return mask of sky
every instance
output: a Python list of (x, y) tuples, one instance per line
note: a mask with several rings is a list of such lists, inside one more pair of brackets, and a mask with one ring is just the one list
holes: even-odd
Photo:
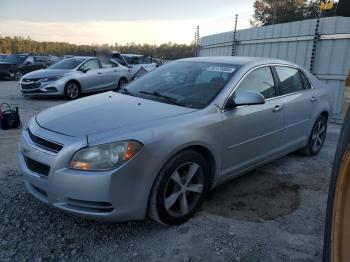
[(249, 18), (253, 11), (253, 0), (150, 0), (146, 1), (138, 0), (129, 1), (109, 0), (0, 0), (0, 36), (28, 36), (37, 41), (61, 41), (79, 44), (112, 44), (116, 43), (123, 44), (132, 42), (137, 43), (159, 44), (168, 42), (189, 44), (194, 38), (196, 26), (200, 24), (200, 36), (215, 33), (232, 30), (233, 26), (233, 16), (237, 13), (241, 14), (239, 21), (239, 28), (249, 27)]

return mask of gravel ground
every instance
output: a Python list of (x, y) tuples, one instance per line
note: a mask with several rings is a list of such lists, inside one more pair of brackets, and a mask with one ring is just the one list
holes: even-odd
[[(169, 227), (161, 226), (149, 220), (123, 223), (100, 223), (73, 216), (44, 205), (26, 192), (16, 156), (16, 145), (21, 130), (0, 131), (0, 261), (164, 261), (321, 261), (325, 210), (329, 179), (340, 127), (331, 124), (328, 131), (328, 136), (324, 147), (317, 157), (304, 157), (297, 154), (291, 154), (285, 157), (226, 184), (211, 192), (205, 201), (201, 212), (187, 223), (180, 226)], [(31, 116), (50, 106), (66, 102), (61, 99), (26, 99), (20, 95), (16, 82), (0, 82), (0, 101), (19, 105), (23, 122), (26, 123)]]

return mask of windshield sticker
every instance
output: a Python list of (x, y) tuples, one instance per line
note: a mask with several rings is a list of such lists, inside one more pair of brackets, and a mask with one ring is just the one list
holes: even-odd
[(207, 71), (221, 72), (228, 73), (232, 73), (237, 69), (228, 67), (216, 66), (209, 66), (207, 69)]

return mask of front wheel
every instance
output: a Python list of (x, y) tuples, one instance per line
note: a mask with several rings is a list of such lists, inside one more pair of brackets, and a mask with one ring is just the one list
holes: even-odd
[(14, 72), (13, 80), (17, 81), (23, 76), (23, 72), (19, 70)]
[(205, 159), (202, 155), (195, 151), (189, 150), (181, 152), (169, 160), (160, 172), (153, 186), (150, 199), (148, 213), (151, 218), (162, 224), (175, 225), (186, 222), (199, 208), (208, 189), (209, 183), (209, 169)]
[(67, 99), (72, 100), (76, 99), (80, 96), (81, 90), (80, 91), (80, 86), (77, 82), (73, 81), (69, 81), (66, 85), (64, 90), (65, 96)]

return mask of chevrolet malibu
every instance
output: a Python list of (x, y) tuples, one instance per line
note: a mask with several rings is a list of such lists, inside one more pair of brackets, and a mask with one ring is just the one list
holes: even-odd
[(33, 117), (24, 131), (19, 146), (19, 161), (24, 174), (26, 187), (33, 196), (46, 203), (60, 209), (77, 215), (100, 220), (119, 221), (144, 219), (146, 215), (163, 224), (179, 224), (188, 220), (199, 208), (206, 193), (217, 185), (297, 150), (306, 155), (315, 155), (319, 153), (325, 140), (328, 120), (331, 110), (330, 90), (306, 70), (290, 62), (260, 58), (236, 57), (202, 57), (183, 59), (167, 64), (132, 82), (117, 92), (108, 92), (88, 97), (50, 108)]
[(101, 91), (116, 90), (127, 83), (131, 78), (130, 69), (119, 64), (113, 61), (101, 61), (94, 57), (74, 57), (70, 58), (66, 58), (52, 65), (46, 69), (36, 71), (26, 74), (20, 79), (19, 84), (21, 93), (25, 96), (61, 96), (63, 95), (68, 99), (72, 100), (77, 98), (83, 93), (99, 92)]

